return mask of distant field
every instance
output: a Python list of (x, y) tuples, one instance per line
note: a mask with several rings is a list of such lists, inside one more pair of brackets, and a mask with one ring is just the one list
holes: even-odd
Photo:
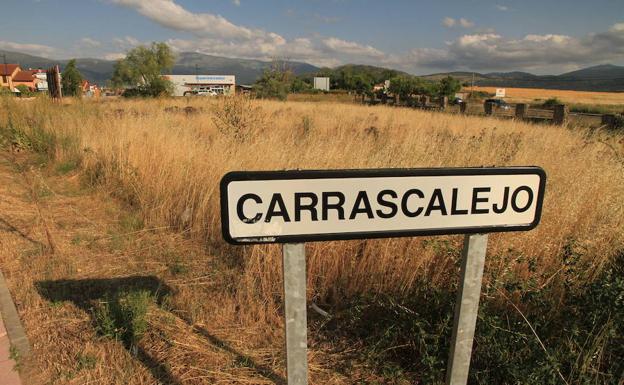
[[(622, 105), (624, 110), (624, 93), (606, 92), (575, 91), (563, 90), (539, 89), (525, 88), (506, 88), (506, 98), (513, 102), (534, 102), (538, 99), (544, 100), (555, 97), (565, 103), (572, 104), (589, 104), (612, 105)], [(494, 93), (498, 87), (485, 87), (475, 86), (473, 90)]]

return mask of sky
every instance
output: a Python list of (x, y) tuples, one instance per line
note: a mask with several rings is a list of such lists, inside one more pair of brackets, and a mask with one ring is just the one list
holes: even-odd
[(319, 66), (335, 66), (348, 63), (377, 65), (422, 74), (454, 70), (483, 72), (502, 71), (524, 71), (540, 74), (557, 74), (597, 64), (624, 64), (624, 0), (440, 0), (436, 1), (404, 0), (127, 0), (0, 0), (0, 48), (56, 59), (79, 57), (118, 59), (135, 46), (156, 41), (165, 41), (177, 52), (191, 51), (221, 56), (266, 60), (283, 59), (302, 61)]

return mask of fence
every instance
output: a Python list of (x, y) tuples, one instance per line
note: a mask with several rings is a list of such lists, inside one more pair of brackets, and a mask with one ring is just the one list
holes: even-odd
[(46, 78), (48, 86), (48, 92), (51, 98), (57, 100), (62, 100), (61, 82), (59, 66), (57, 65), (50, 68), (46, 71)]
[(471, 103), (461, 102), (456, 105), (449, 105), (447, 97), (440, 98), (433, 103), (428, 96), (420, 96), (401, 102), (399, 98), (383, 95), (382, 99), (371, 98), (363, 101), (367, 104), (381, 104), (430, 110), (473, 115), (492, 116), (504, 118), (524, 120), (537, 123), (544, 123), (560, 125), (567, 124), (582, 126), (616, 128), (623, 115), (619, 114), (597, 114), (570, 112), (568, 106), (563, 104), (555, 105), (551, 108), (536, 108), (526, 103), (508, 104), (499, 107), (494, 103)]

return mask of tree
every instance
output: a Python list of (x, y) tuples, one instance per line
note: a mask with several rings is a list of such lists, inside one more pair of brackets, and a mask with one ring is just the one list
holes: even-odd
[(153, 42), (150, 47), (144, 46), (139, 46), (129, 51), (124, 59), (119, 60), (115, 65), (113, 75), (111, 81), (112, 85), (118, 87), (135, 88), (134, 94), (142, 96), (150, 96), (154, 97), (171, 94), (172, 89), (172, 83), (161, 76), (166, 72), (171, 71), (175, 62), (175, 57), (170, 48), (167, 44)]
[(459, 80), (452, 77), (452, 76), (448, 76), (440, 80), (438, 87), (438, 95), (442, 97), (445, 96), (449, 97), (453, 97), (461, 88), (461, 84)]
[(400, 75), (390, 79), (389, 93), (390, 92), (395, 95), (399, 96), (399, 98), (404, 100), (409, 98), (414, 94), (418, 94), (419, 86), (420, 86), (419, 82), (416, 78), (409, 76)]
[(62, 73), (62, 78), (61, 82), (63, 95), (68, 96), (81, 96), (82, 92), (82, 88), (83, 78), (76, 66), (76, 60), (72, 58), (67, 64), (64, 69)]
[(296, 77), (292, 80), (292, 81), (290, 85), (290, 92), (295, 93), (303, 92), (311, 89), (311, 85), (303, 80), (303, 79)]
[(277, 61), (272, 63), (271, 68), (265, 69), (261, 78), (256, 81), (254, 88), (256, 96), (263, 98), (276, 98), (280, 100), (286, 100), (288, 93), (293, 90), (293, 80), (292, 71), (287, 67), (286, 63)]
[(352, 84), (352, 88), (357, 94), (361, 96), (363, 101), (366, 95), (370, 95), (372, 91), (373, 87), (373, 80), (369, 77), (364, 74), (356, 74), (351, 79)]

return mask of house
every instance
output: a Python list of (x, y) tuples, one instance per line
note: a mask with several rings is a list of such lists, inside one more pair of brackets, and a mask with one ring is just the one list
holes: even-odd
[(92, 84), (87, 80), (83, 80), (81, 87), (82, 93), (83, 96), (90, 97), (99, 97), (101, 93), (100, 89), (99, 88), (96, 84)]
[(20, 85), (25, 85), (29, 90), (33, 91), (37, 91), (37, 84), (40, 80), (34, 75), (43, 70), (34, 70), (30, 69), (28, 70), (21, 70), (16, 73), (12, 78), (13, 86), (16, 87)]
[(34, 74), (35, 76), (38, 80), (37, 84), (36, 82), (37, 91), (43, 92), (47, 92), (48, 90), (47, 73), (43, 70), (38, 70), (38, 72)]
[(373, 86), (373, 90), (374, 92), (381, 91), (387, 92), (390, 86), (390, 80), (386, 80), (382, 83), (374, 84)]
[(16, 74), (22, 70), (18, 64), (0, 64), (0, 87), (7, 87), (14, 91), (15, 85), (12, 80)]

